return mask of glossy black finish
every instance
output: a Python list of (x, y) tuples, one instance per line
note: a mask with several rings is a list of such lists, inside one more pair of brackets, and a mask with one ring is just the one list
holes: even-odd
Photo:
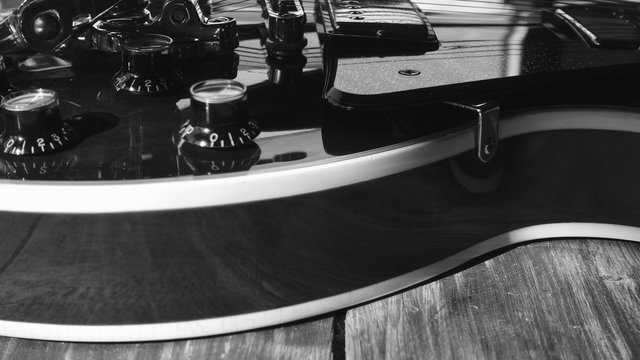
[(62, 119), (57, 95), (54, 91), (45, 89), (38, 89), (14, 92), (4, 97), (2, 101), (1, 118), (2, 133), (0, 137), (0, 150), (6, 155), (15, 155), (20, 156), (45, 154), (60, 151), (78, 140), (78, 131)]
[(0, 99), (6, 95), (11, 91), (11, 87), (8, 76), (6, 70), (6, 66), (4, 57), (0, 56)]
[[(512, 93), (514, 89), (556, 87), (572, 81), (588, 79), (593, 83), (601, 81), (603, 75), (620, 74), (626, 77), (635, 77), (639, 69), (640, 53), (634, 49), (594, 49), (573, 31), (556, 27), (542, 17), (542, 12), (568, 3), (540, 2), (491, 3), (485, 8), (478, 4), (478, 11), (471, 20), (463, 13), (458, 16), (458, 20), (448, 20), (462, 11), (449, 10), (458, 6), (464, 9), (464, 4), (455, 1), (437, 9), (437, 5), (421, 4), (425, 7), (433, 6), (433, 12), (429, 14), (435, 32), (441, 43), (440, 50), (421, 55), (391, 54), (385, 57), (351, 54), (342, 55), (337, 50), (328, 61), (328, 82), (326, 96), (331, 103), (349, 107), (380, 107), (397, 106), (443, 100), (453, 97), (492, 97)], [(611, 3), (606, 6), (613, 9), (621, 8), (633, 13), (638, 11), (626, 3)], [(402, 75), (408, 71), (420, 73), (415, 76)], [(328, 46), (324, 52), (332, 50)]]
[[(379, 108), (419, 102), (454, 101), (467, 97), (496, 99), (504, 109), (547, 104), (578, 103), (628, 103), (634, 99), (620, 84), (634, 83), (640, 55), (637, 51), (592, 49), (580, 39), (567, 34), (565, 39), (556, 30), (540, 24), (542, 11), (549, 7), (506, 3), (495, 12), (510, 10), (515, 19), (526, 10), (529, 16), (515, 24), (506, 21), (492, 22), (496, 17), (489, 12), (484, 12), (482, 24), (460, 24), (447, 16), (446, 8), (430, 12), (429, 16), (442, 44), (439, 50), (420, 55), (374, 57), (365, 51), (361, 57), (345, 58), (328, 43), (322, 48), (315, 33), (309, 30), (304, 36), (310, 41), (300, 58), (276, 58), (269, 56), (265, 46), (268, 34), (263, 32), (259, 11), (235, 13), (243, 22), (240, 34), (241, 44), (234, 56), (199, 56), (191, 61), (183, 61), (176, 66), (185, 74), (184, 85), (172, 93), (154, 97), (143, 97), (114, 92), (110, 87), (111, 78), (118, 70), (119, 55), (82, 51), (73, 56), (73, 68), (37, 73), (10, 72), (11, 81), (19, 88), (38, 87), (55, 89), (63, 102), (78, 104), (71, 112), (63, 110), (63, 117), (95, 112), (108, 113), (119, 120), (107, 132), (99, 129), (77, 146), (56, 156), (36, 159), (23, 165), (30, 168), (44, 162), (51, 164), (68, 163), (73, 165), (65, 168), (47, 167), (47, 175), (39, 174), (33, 178), (97, 180), (161, 178), (204, 173), (188, 165), (177, 147), (175, 136), (188, 117), (188, 86), (198, 81), (214, 78), (234, 78), (248, 86), (249, 117), (261, 127), (264, 134), (275, 131), (323, 127), (322, 134), (313, 144), (320, 143), (327, 156), (386, 145), (455, 127), (468, 120), (458, 114), (428, 105), (369, 111), (365, 109), (347, 111), (334, 106), (321, 104), (322, 86), (326, 87), (329, 100), (341, 105)], [(313, 153), (319, 149), (297, 145), (264, 152), (252, 168), (272, 164), (274, 155)], [(22, 179), (23, 171), (3, 174), (8, 179)], [(215, 5), (202, 3), (205, 16), (214, 16), (208, 11)], [(216, 154), (216, 163), (222, 163), (230, 154)], [(313, 5), (304, 3), (306, 15), (312, 16)], [(139, 83), (134, 89), (146, 89), (145, 83)], [(408, 128), (397, 124), (414, 123)], [(458, 21), (469, 19), (461, 14)]]
[[(190, 320), (273, 309), (351, 291), (426, 266), (498, 234), (529, 225), (564, 221), (605, 222), (640, 226), (639, 193), (640, 170), (632, 159), (640, 151), (638, 134), (586, 131), (560, 131), (520, 136), (500, 143), (500, 150), (489, 164), (478, 164), (474, 153), (465, 154), (414, 170), (355, 185), (301, 196), (236, 205), (174, 211), (97, 215), (0, 213), (0, 289), (0, 319), (77, 324), (124, 324)], [(492, 97), (506, 111), (533, 105), (577, 103), (637, 104), (637, 96), (622, 85), (637, 84), (638, 51), (592, 49), (585, 42), (539, 22), (541, 11), (553, 3), (503, 3), (515, 17), (451, 13), (441, 9), (428, 15), (443, 46), (427, 54), (380, 57), (364, 52), (361, 57), (322, 47), (314, 31), (304, 33), (309, 43), (295, 62), (270, 62), (260, 10), (232, 13), (242, 19), (237, 57), (198, 57), (199, 62), (181, 64), (186, 86), (159, 96), (140, 96), (111, 89), (111, 78), (119, 69), (119, 55), (81, 51), (68, 58), (74, 67), (38, 73), (10, 71), (11, 83), (20, 88), (39, 87), (56, 89), (63, 103), (77, 105), (64, 111), (87, 136), (68, 151), (36, 157), (0, 158), (0, 172), (5, 184), (25, 180), (55, 181), (168, 179), (179, 176), (237, 176), (283, 163), (303, 165), (313, 155), (329, 160), (423, 136), (439, 137), (473, 120), (442, 105), (437, 101)], [(189, 112), (187, 86), (208, 78), (234, 78), (247, 86), (249, 115), (263, 130), (253, 146), (227, 152), (188, 152), (181, 149), (174, 139)], [(311, 133), (302, 143), (278, 143), (278, 132)], [(277, 82), (274, 69), (298, 74)], [(340, 106), (322, 103), (323, 93)]]
[(129, 324), (201, 319), (277, 308), (341, 293), (379, 282), (443, 259), (491, 237), (529, 225), (557, 222), (601, 222), (640, 226), (639, 192), (640, 168), (631, 160), (640, 150), (639, 134), (598, 131), (558, 131), (521, 136), (502, 142), (500, 155), (490, 164), (480, 164), (471, 152), (416, 170), (357, 185), (303, 196), (239, 205), (180, 211), (98, 215), (0, 214), (2, 236), (0, 318), (10, 320), (74, 324)]
[(254, 146), (253, 140), (260, 132), (258, 125), (249, 116), (246, 93), (246, 89), (242, 83), (230, 80), (206, 80), (195, 84), (190, 89), (191, 94), (188, 120), (180, 128), (178, 133), (180, 138), (179, 147), (190, 145), (206, 149), (229, 149), (250, 146)]
[(174, 90), (183, 86), (182, 77), (177, 67), (172, 49), (173, 41), (170, 37), (158, 34), (145, 34), (125, 39), (122, 43), (122, 65), (120, 71), (113, 77), (113, 85), (117, 91), (127, 91), (135, 94), (146, 95), (153, 95)]
[[(93, 113), (108, 113), (118, 120), (106, 127), (99, 125), (89, 117), (81, 116), (75, 124), (89, 132), (86, 139), (72, 148), (59, 154), (20, 159), (0, 159), (6, 163), (1, 174), (7, 179), (103, 180), (150, 179), (211, 173), (211, 169), (222, 169), (222, 163), (236, 171), (241, 171), (244, 167), (238, 166), (237, 155), (224, 152), (209, 155), (197, 161), (209, 162), (208, 171), (194, 170), (190, 160), (178, 150), (175, 136), (189, 116), (189, 86), (200, 80), (215, 78), (234, 77), (248, 86), (249, 118), (258, 122), (264, 131), (277, 131), (289, 129), (316, 128), (320, 126), (322, 76), (317, 70), (321, 65), (317, 38), (312, 34), (308, 35), (316, 44), (305, 49), (304, 54), (310, 59), (307, 64), (309, 71), (292, 86), (274, 86), (269, 79), (268, 65), (264, 59), (266, 52), (259, 42), (260, 34), (252, 31), (243, 35), (242, 45), (237, 55), (228, 57), (202, 57), (196, 66), (183, 66), (184, 86), (171, 93), (155, 96), (141, 96), (113, 89), (111, 82), (120, 65), (120, 55), (94, 52), (83, 53), (75, 59), (74, 67), (38, 73), (12, 71), (9, 76), (17, 88), (38, 87), (56, 89), (62, 104), (62, 118)], [(263, 163), (273, 162), (273, 156), (288, 153), (317, 151), (297, 145), (292, 148), (285, 148), (263, 154)], [(44, 167), (44, 171), (31, 171), (35, 168)], [(60, 167), (61, 162), (70, 166)], [(229, 166), (235, 160), (236, 166)]]
[[(210, 127), (221, 126), (227, 126), (246, 123), (249, 119), (247, 100), (245, 93), (238, 93), (236, 97), (225, 101), (211, 102), (202, 101), (192, 94), (190, 108), (190, 117), (195, 123)], [(200, 91), (196, 84), (191, 88), (192, 92), (196, 92)], [(238, 86), (237, 92), (246, 90)], [(222, 85), (220, 87), (226, 88), (230, 85)], [(219, 92), (225, 90), (215, 89)], [(233, 85), (233, 82), (228, 82), (228, 84)], [(207, 83), (202, 83), (204, 87)], [(225, 82), (220, 83), (225, 84)]]

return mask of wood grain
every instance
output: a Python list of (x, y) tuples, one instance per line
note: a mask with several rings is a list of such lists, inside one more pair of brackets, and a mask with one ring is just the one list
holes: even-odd
[(222, 317), (280, 308), (345, 293), (401, 275), (448, 257), (499, 234), (530, 225), (561, 222), (596, 222), (640, 226), (639, 189), (640, 167), (630, 166), (628, 154), (640, 152), (638, 134), (606, 132), (571, 131), (533, 134), (502, 141), (500, 158), (488, 166), (480, 166), (467, 154), (404, 173), (348, 187), (296, 197), (230, 206), (176, 211), (96, 215), (0, 213), (0, 319), (26, 322), (93, 325), (157, 323)]
[(546, 358), (586, 359), (616, 358), (621, 359), (638, 358), (640, 346), (640, 295), (637, 289), (640, 278), (640, 246), (636, 244), (599, 240), (558, 240), (522, 246), (472, 267), (404, 293), (349, 311), (346, 316), (345, 333), (346, 359), (394, 359), (431, 358), (445, 359)]
[(189, 340), (146, 343), (104, 344), (51, 342), (0, 337), (0, 359), (187, 359), (210, 358), (241, 359), (251, 358), (270, 359), (384, 359), (429, 358), (449, 359), (540, 358), (592, 359), (606, 358), (637, 359), (640, 346), (640, 297), (637, 287), (640, 276), (640, 244), (600, 240), (556, 240), (525, 245), (435, 281), (397, 295), (347, 311), (344, 325), (340, 324), (340, 315), (288, 326), (252, 332)]
[(0, 337), (0, 360), (24, 360), (41, 359), (90, 360), (105, 359), (112, 360), (142, 360), (205, 359), (217, 358), (234, 359), (332, 359), (332, 317), (306, 323), (260, 331), (216, 337), (179, 341), (121, 344), (102, 344), (51, 342)]

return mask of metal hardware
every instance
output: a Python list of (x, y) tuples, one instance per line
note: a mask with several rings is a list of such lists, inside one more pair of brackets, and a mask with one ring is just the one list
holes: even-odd
[(417, 55), (439, 49), (439, 42), (433, 29), (425, 14), (411, 0), (398, 0), (390, 2), (385, 0), (361, 0), (357, 1), (329, 0), (320, 0), (316, 2), (319, 9), (316, 18), (317, 26), (320, 34), (327, 47), (343, 56), (349, 56), (360, 57), (364, 54), (374, 56), (387, 56), (413, 54)]
[(478, 101), (476, 102), (467, 102), (463, 103), (457, 102), (447, 102), (447, 104), (470, 111), (474, 112), (477, 121), (476, 144), (476, 153), (479, 160), (483, 162), (489, 162), (495, 155), (498, 149), (500, 108), (498, 103), (493, 101)]
[(204, 53), (230, 53), (239, 45), (236, 20), (230, 17), (220, 17), (209, 19), (204, 16), (201, 8), (196, 0), (165, 0), (160, 13), (152, 14), (149, 19), (139, 18), (140, 13), (133, 13), (123, 17), (109, 19), (94, 25), (93, 44), (94, 49), (110, 51), (119, 51), (119, 38), (124, 37), (132, 33), (141, 34), (162, 34), (170, 37), (176, 42), (175, 46), (201, 48)]
[(307, 40), (304, 36), (304, 29), (306, 22), (306, 14), (300, 0), (258, 0), (263, 9), (263, 16), (266, 19), (268, 34), (266, 45), (270, 55), (281, 57), (299, 56), (302, 50), (307, 44)]
[(89, 29), (93, 24), (101, 19), (116, 16), (143, 8), (146, 4), (144, 0), (26, 0), (20, 6), (7, 17), (3, 17), (0, 23), (0, 31), (3, 35), (0, 48), (10, 50), (27, 48), (43, 52), (51, 52), (56, 51), (74, 40)]
[(399, 74), (405, 76), (417, 76), (421, 74), (422, 73), (418, 70), (412, 69), (405, 69), (397, 71)]
[(200, 49), (205, 53), (231, 53), (238, 45), (237, 23), (235, 19), (228, 17), (221, 17), (210, 19), (204, 16), (197, 0), (163, 0), (161, 9), (149, 9), (150, 1), (143, 0), (26, 0), (18, 9), (10, 13), (0, 13), (0, 53), (18, 51), (25, 48), (43, 52), (54, 52), (67, 48), (113, 52), (120, 52), (120, 44), (122, 40), (134, 34), (162, 34), (170, 37), (182, 46)]

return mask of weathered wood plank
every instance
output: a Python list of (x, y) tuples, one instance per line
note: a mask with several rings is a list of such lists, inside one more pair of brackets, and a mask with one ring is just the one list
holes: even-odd
[(637, 289), (640, 278), (640, 245), (622, 242), (597, 240), (564, 240), (531, 244), (517, 248), (462, 271), (404, 293), (351, 310), (345, 315), (346, 359), (402, 359), (431, 357), (440, 359), (549, 358), (590, 359), (612, 358), (623, 359), (638, 358), (640, 354), (640, 294)]
[[(522, 246), (464, 270), (398, 295), (348, 311), (343, 332), (347, 359), (418, 358), (530, 358), (534, 357), (588, 359), (611, 358), (637, 358), (640, 347), (640, 295), (637, 287), (640, 276), (640, 245), (625, 242), (594, 240), (562, 240)], [(128, 344), (91, 344), (37, 341), (11, 338), (0, 338), (0, 359), (182, 359), (197, 358), (326, 359), (339, 358), (344, 354), (333, 354), (332, 344), (342, 343), (342, 339), (334, 339), (333, 317), (316, 321), (260, 331), (191, 340)]]
[(145, 343), (115, 344), (103, 344), (52, 342), (0, 337), (0, 360), (30, 360), (34, 359), (51, 360), (131, 360), (214, 359), (212, 358), (238, 359), (332, 359), (332, 334), (333, 318), (326, 318), (311, 322), (272, 329), (224, 336), (189, 340)]

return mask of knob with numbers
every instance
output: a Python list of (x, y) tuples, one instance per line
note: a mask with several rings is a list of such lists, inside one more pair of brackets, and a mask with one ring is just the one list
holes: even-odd
[(44, 89), (33, 89), (14, 92), (4, 97), (1, 104), (2, 118), (0, 133), (0, 145), (2, 153), (14, 155), (38, 155), (58, 151), (72, 144), (76, 139), (76, 131), (68, 124), (63, 121), (61, 117), (58, 97), (55, 91)]
[(247, 171), (252, 167), (260, 160), (261, 150), (259, 146), (255, 143), (241, 148), (227, 151), (212, 151), (194, 146), (184, 146), (178, 149), (180, 163), (187, 166), (192, 174), (197, 175), (206, 175), (235, 172)]
[(242, 83), (231, 80), (207, 80), (195, 84), (190, 88), (191, 100), (189, 118), (181, 127), (179, 131), (179, 146), (195, 146), (207, 149), (222, 149), (244, 147), (252, 145), (254, 139), (260, 132), (257, 124), (249, 118), (246, 100), (246, 88)]
[(116, 90), (124, 90), (135, 94), (150, 95), (164, 93), (182, 86), (182, 77), (175, 68), (171, 50), (173, 41), (170, 37), (159, 34), (145, 34), (125, 39), (122, 43), (122, 69), (113, 77), (113, 84)]

